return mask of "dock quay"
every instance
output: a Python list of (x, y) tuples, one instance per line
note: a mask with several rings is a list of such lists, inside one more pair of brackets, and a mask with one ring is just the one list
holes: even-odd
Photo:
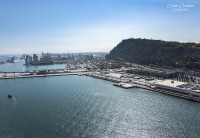
[(155, 92), (161, 93), (173, 96), (185, 99), (197, 102), (200, 102), (200, 96), (197, 91), (197, 93), (196, 93), (189, 91), (186, 92), (182, 91), (176, 91), (168, 89), (169, 90), (160, 88), (154, 86), (154, 88), (152, 83), (152, 85), (144, 83), (140, 83), (142, 82), (136, 80), (132, 81), (128, 80), (122, 80), (121, 78), (111, 77), (105, 74), (100, 74), (96, 72), (89, 72), (91, 73), (87, 73), (84, 75), (92, 77), (109, 81), (116, 82), (112, 85), (115, 86), (120, 87), (125, 89), (134, 88), (140, 88), (145, 89), (150, 91)]
[(105, 80), (117, 83), (121, 82), (120, 79), (112, 77), (110, 77), (105, 75), (94, 73), (86, 73), (86, 76), (88, 76), (96, 78)]
[(116, 86), (127, 89), (130, 88), (139, 87), (135, 84), (129, 83), (115, 83), (112, 85)]

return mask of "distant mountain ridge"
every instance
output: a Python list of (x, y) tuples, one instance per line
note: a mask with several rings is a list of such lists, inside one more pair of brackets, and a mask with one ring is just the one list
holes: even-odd
[(128, 61), (134, 63), (145, 65), (150, 65), (159, 66), (166, 67), (164, 66), (183, 68), (196, 70), (200, 71), (200, 44), (194, 43), (185, 43), (166, 41), (158, 40), (142, 39), (138, 38), (138, 39), (131, 38), (122, 41), (115, 47), (114, 47), (106, 57), (106, 59), (109, 59), (121, 61)]

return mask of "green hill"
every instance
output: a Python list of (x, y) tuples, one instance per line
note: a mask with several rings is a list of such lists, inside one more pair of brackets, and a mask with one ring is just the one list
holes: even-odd
[(124, 40), (111, 50), (110, 52), (106, 57), (106, 59), (109, 59), (121, 61), (128, 61), (134, 63), (145, 65), (150, 65), (162, 67), (171, 67), (191, 69), (200, 71), (200, 44), (194, 43), (187, 43), (171, 42), (159, 40), (139, 39), (135, 39), (131, 38), (131, 39)]

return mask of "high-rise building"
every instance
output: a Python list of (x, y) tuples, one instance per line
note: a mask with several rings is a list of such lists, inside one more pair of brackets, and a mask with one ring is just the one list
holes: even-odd
[(32, 62), (32, 57), (28, 55), (26, 55), (25, 62), (26, 65), (29, 65), (30, 62)]
[(38, 60), (38, 56), (35, 54), (33, 54), (33, 62), (37, 62)]

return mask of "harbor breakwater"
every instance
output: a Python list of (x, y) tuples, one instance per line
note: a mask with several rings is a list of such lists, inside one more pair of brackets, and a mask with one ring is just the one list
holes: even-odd
[(0, 79), (10, 79), (25, 78), (39, 77), (43, 77), (58, 76), (73, 75), (78, 75), (78, 74), (83, 72), (81, 71), (69, 71), (67, 72), (63, 71), (59, 71), (57, 72), (41, 72), (43, 73), (39, 72), (40, 73), (36, 72), (0, 72)]

